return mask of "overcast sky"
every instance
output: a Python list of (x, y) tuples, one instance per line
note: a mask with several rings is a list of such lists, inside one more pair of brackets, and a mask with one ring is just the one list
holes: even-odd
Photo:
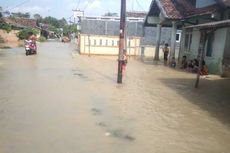
[[(72, 9), (76, 9), (77, 8), (81, 10), (84, 10), (86, 16), (98, 16), (102, 15), (107, 12), (114, 12), (119, 13), (120, 11), (120, 0), (0, 0), (0, 6), (2, 6), (4, 10), (9, 10), (12, 12), (30, 12), (28, 13), (33, 14), (37, 13), (42, 15), (43, 17), (48, 16), (53, 16), (60, 19), (60, 18), (65, 17), (63, 18), (68, 18), (73, 14)], [(127, 0), (127, 10), (146, 11), (148, 11), (150, 4), (152, 0)]]

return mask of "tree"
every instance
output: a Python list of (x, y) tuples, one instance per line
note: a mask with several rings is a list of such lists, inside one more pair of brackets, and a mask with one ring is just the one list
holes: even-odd
[(45, 17), (44, 20), (43, 18), (41, 22), (47, 24), (54, 26), (56, 28), (62, 28), (66, 26), (67, 24), (67, 23), (66, 19), (63, 18), (59, 20), (53, 17), (49, 16), (50, 17)]
[(22, 30), (18, 33), (17, 32), (17, 37), (21, 40), (26, 39), (27, 36), (29, 32), (31, 32), (35, 35), (37, 35), (39, 32), (37, 30), (30, 28), (26, 28)]
[(59, 26), (59, 28), (61, 28), (67, 25), (67, 22), (65, 18), (61, 18), (63, 19), (58, 20)]
[(8, 32), (9, 33), (12, 29), (10, 25), (4, 22), (0, 22), (0, 29), (2, 29)]
[(57, 19), (53, 17), (49, 16), (50, 17), (44, 17), (46, 18), (42, 19), (42, 23), (49, 24), (57, 28), (59, 28), (59, 23), (58, 19)]
[(41, 20), (42, 18), (40, 14), (35, 14), (34, 13), (33, 18), (37, 20)]
[(18, 13), (11, 13), (12, 15), (12, 17), (17, 17), (30, 18), (30, 13), (26, 12), (28, 13), (16, 12)]
[(104, 16), (108, 16), (117, 17), (118, 15), (119, 14), (115, 13), (108, 12), (104, 14)]
[(3, 15), (2, 14), (3, 10), (1, 6), (0, 7), (0, 19)]

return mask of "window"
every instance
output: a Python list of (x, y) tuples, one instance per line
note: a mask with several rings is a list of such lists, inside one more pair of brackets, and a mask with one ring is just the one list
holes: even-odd
[(108, 40), (106, 40), (106, 44), (104, 45), (108, 46)]
[(185, 49), (184, 47), (185, 51), (190, 51), (192, 40), (192, 30), (190, 30), (186, 32), (185, 35)]
[(177, 33), (176, 36), (176, 42), (180, 42), (181, 37), (181, 33)]
[(102, 46), (102, 39), (100, 39), (100, 46)]
[(114, 40), (112, 40), (112, 46), (114, 46)]
[(88, 44), (90, 47), (91, 43), (91, 40), (89, 38), (88, 40)]
[(94, 40), (94, 45), (96, 46), (97, 45), (96, 40), (95, 38)]
[(206, 56), (211, 57), (212, 56), (213, 48), (214, 34), (214, 32), (212, 32), (208, 34), (208, 36), (206, 46)]

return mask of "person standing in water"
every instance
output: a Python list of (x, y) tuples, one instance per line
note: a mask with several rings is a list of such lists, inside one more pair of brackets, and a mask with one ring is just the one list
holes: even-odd
[(164, 65), (167, 65), (168, 57), (169, 51), (168, 44), (166, 43), (163, 49), (164, 57)]

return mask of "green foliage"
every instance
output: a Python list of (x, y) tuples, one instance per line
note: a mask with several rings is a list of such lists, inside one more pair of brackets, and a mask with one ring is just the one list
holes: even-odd
[(51, 26), (47, 29), (50, 31), (53, 31), (54, 33), (59, 34), (61, 32), (60, 29), (53, 26)]
[(42, 19), (42, 23), (49, 24), (57, 28), (59, 27), (59, 24), (57, 19), (53, 17), (49, 16), (50, 17), (44, 17), (46, 18)]
[(0, 43), (4, 43), (5, 42), (3, 38), (0, 36)]
[(77, 25), (66, 25), (63, 29), (63, 35), (68, 36), (68, 34), (73, 33), (78, 33), (79, 32), (77, 28)]
[(0, 24), (0, 29), (2, 29), (8, 32), (9, 33), (12, 29), (10, 25), (6, 23), (2, 22)]
[(16, 12), (18, 13), (12, 13), (12, 17), (17, 17), (30, 18), (30, 13), (26, 12), (28, 13)]
[(21, 40), (26, 39), (29, 32), (31, 32), (35, 35), (39, 34), (38, 33), (38, 31), (34, 29), (28, 28), (21, 30), (18, 34), (17, 32), (17, 37)]
[(38, 38), (39, 43), (40, 42), (46, 42), (47, 40), (45, 37), (41, 36)]
[(59, 26), (59, 28), (62, 28), (67, 25), (67, 22), (65, 18), (61, 18), (63, 19), (58, 20)]
[(35, 14), (34, 13), (33, 18), (37, 20), (41, 20), (42, 18), (40, 14)]
[(108, 12), (103, 15), (106, 16), (118, 17), (118, 15), (119, 14), (115, 13)]
[(0, 19), (3, 15), (2, 14), (3, 10), (1, 6), (0, 7)]
[(66, 24), (67, 26), (67, 21), (63, 18), (60, 20), (57, 19), (53, 17), (49, 16), (50, 17), (46, 17), (40, 21), (43, 23), (48, 24), (56, 28), (63, 28)]
[(2, 46), (4, 47), (0, 47), (2, 49), (11, 49), (11, 47), (9, 46)]

